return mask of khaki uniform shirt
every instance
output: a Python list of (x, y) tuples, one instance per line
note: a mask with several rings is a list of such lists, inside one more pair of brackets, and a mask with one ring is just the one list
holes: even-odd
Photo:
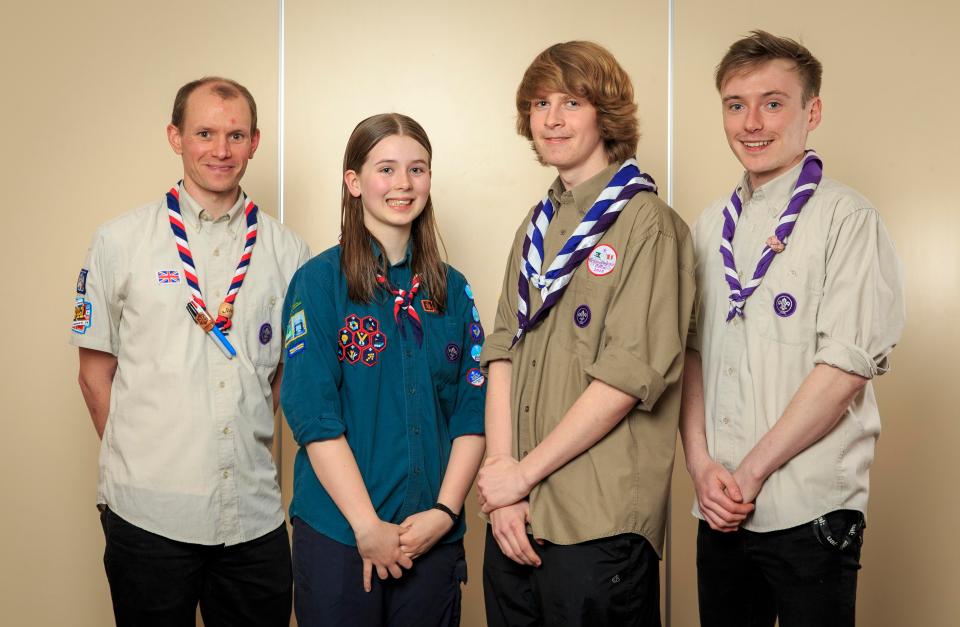
[[(779, 418), (814, 365), (823, 363), (869, 379), (887, 371), (890, 352), (899, 339), (904, 323), (901, 265), (877, 210), (857, 192), (825, 177), (802, 210), (784, 252), (775, 256), (762, 283), (746, 302), (743, 318), (727, 323), (729, 289), (726, 282), (720, 248), (725, 198), (705, 211), (694, 227), (697, 258), (698, 307), (689, 345), (702, 353), (707, 439), (709, 454), (731, 472)], [(869, 382), (830, 433), (788, 462), (768, 478), (756, 500), (756, 510), (741, 527), (760, 532), (791, 528), (837, 509), (867, 510), (869, 471), (881, 423), (873, 387)], [(799, 177), (801, 164), (751, 193), (744, 177), (743, 209), (733, 242), (735, 260), (740, 277), (751, 278), (766, 239), (772, 234)]]
[[(540, 443), (564, 417), (567, 411), (595, 378), (639, 399), (638, 403), (606, 437), (539, 483), (529, 494), (533, 535), (558, 544), (570, 544), (627, 533), (642, 534), (659, 553), (663, 543), (667, 499), (674, 456), (680, 396), (680, 381), (688, 322), (694, 297), (692, 241), (685, 223), (652, 192), (640, 192), (625, 206), (620, 217), (597, 243), (615, 251), (615, 264), (594, 268), (585, 261), (576, 270), (564, 294), (541, 324), (528, 332), (512, 350), (510, 346), (517, 329), (518, 280), (524, 235), (533, 211), (528, 214), (518, 230), (510, 253), (494, 329), (484, 345), (480, 364), (502, 359), (512, 361), (511, 402), (514, 456), (519, 460)], [(548, 192), (557, 211), (545, 235), (544, 265), (546, 269), (620, 165), (615, 164), (571, 190), (565, 190), (558, 178)], [(530, 316), (542, 305), (539, 290), (530, 287)]]
[[(271, 382), (279, 362), (282, 340), (281, 309), (287, 284), (295, 271), (310, 257), (307, 245), (262, 210), (258, 215), (258, 234), (246, 278), (238, 294), (228, 338), (239, 354), (229, 361), (188, 315), (185, 305), (192, 299), (169, 223), (165, 199), (130, 212), (103, 225), (95, 235), (77, 287), (77, 303), (71, 344), (114, 354), (119, 362), (112, 386), (109, 415), (100, 450), (98, 500), (135, 526), (174, 540), (207, 545), (243, 543), (276, 529), (284, 520), (271, 450), (274, 428)], [(244, 247), (246, 226), (241, 197), (225, 216), (211, 222), (181, 186), (181, 210), (204, 299), (212, 316), (224, 298)]]

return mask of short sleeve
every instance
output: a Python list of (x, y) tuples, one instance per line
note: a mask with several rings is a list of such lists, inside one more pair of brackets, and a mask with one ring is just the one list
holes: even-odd
[(877, 211), (871, 207), (852, 211), (832, 229), (828, 240), (827, 259), (823, 295), (817, 317), (817, 350), (813, 360), (868, 379), (888, 371), (888, 355), (900, 339), (905, 322), (905, 305), (903, 295), (903, 270), (893, 245)]
[(122, 311), (122, 302), (118, 295), (116, 274), (122, 264), (101, 227), (94, 237), (83, 266), (79, 272), (77, 280), (70, 343), (74, 346), (96, 350), (117, 355), (120, 349), (119, 332), (119, 324)]
[(494, 324), (492, 332), (486, 338), (480, 360), (481, 365), (486, 371), (490, 362), (498, 360), (512, 361), (511, 346), (518, 330), (517, 310), (519, 266), (519, 245), (529, 219), (529, 215), (522, 224), (515, 237), (508, 256)]
[[(478, 333), (480, 322), (474, 314), (476, 305), (465, 279), (460, 280), (455, 283), (450, 281), (449, 301), (454, 307), (448, 308), (448, 315), (458, 316), (461, 322), (459, 326), (462, 335), (460, 343), (467, 350), (461, 350), (455, 400), (452, 411), (448, 417), (448, 427), (451, 440), (463, 435), (482, 435), (484, 431), (484, 414), (486, 386), (484, 377), (479, 368), (479, 356), (484, 344), (482, 330)], [(472, 296), (467, 297), (468, 291)]]
[(342, 381), (341, 367), (336, 354), (336, 339), (325, 336), (325, 331), (333, 326), (329, 320), (335, 308), (330, 293), (331, 286), (323, 286), (320, 273), (308, 265), (298, 270), (291, 281), (283, 307), (282, 319), (285, 323), (283, 352), (285, 363), (281, 387), (281, 404), (295, 441), (302, 446), (314, 441), (334, 438), (345, 432), (339, 392)]

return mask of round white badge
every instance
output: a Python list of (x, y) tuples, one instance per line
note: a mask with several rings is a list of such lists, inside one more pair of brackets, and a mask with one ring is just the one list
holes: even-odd
[(606, 244), (602, 244), (595, 247), (590, 253), (587, 261), (589, 272), (597, 276), (603, 276), (612, 272), (616, 265), (617, 259), (617, 254), (614, 248)]

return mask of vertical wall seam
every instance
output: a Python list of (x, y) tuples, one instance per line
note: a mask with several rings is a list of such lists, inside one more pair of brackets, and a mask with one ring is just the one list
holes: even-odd
[[(284, 0), (278, 0), (278, 123), (277, 127), (278, 147), (278, 219), (282, 225), (285, 221), (284, 191), (285, 183), (285, 164), (284, 160), (285, 140), (285, 6)], [(283, 483), (283, 420), (280, 419), (275, 433), (277, 454), (276, 469), (278, 485), (282, 487)]]
[[(667, 40), (667, 184), (666, 200), (669, 206), (673, 207), (674, 203), (674, 107), (675, 103), (674, 88), (674, 55), (675, 47), (674, 34), (675, 30), (674, 17), (675, 0), (667, 0), (668, 9)], [(665, 627), (671, 627), (672, 603), (672, 489), (668, 493), (666, 524), (665, 579)]]

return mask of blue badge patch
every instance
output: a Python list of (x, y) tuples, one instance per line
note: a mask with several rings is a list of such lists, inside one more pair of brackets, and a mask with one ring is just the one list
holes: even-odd
[(351, 364), (361, 363), (371, 367), (379, 363), (379, 355), (385, 348), (387, 344), (387, 337), (381, 329), (381, 325), (375, 317), (371, 316), (360, 317), (352, 314), (344, 319), (345, 325), (338, 330), (337, 356), (340, 361), (345, 361)]
[(74, 315), (72, 323), (72, 332), (80, 334), (85, 334), (87, 330), (92, 324), (92, 303), (81, 297), (77, 297), (75, 301), (75, 306)]
[(86, 282), (88, 273), (88, 269), (82, 268), (79, 273), (76, 286), (76, 293), (81, 295), (86, 294)]
[(472, 300), (474, 300), (474, 295), (471, 287), (468, 283), (465, 286), (465, 293), (468, 298)]
[(474, 361), (479, 362), (481, 353), (483, 348), (478, 344), (476, 344), (471, 347), (471, 356)]
[(471, 337), (475, 342), (479, 342), (483, 339), (484, 335), (482, 327), (478, 322), (468, 324), (468, 329)]
[(480, 316), (476, 306), (472, 306), (472, 316), (474, 321), (476, 322), (480, 322)]
[(263, 323), (259, 330), (259, 340), (262, 345), (266, 345), (269, 344), (273, 336), (273, 332), (272, 327), (270, 323)]
[(485, 381), (485, 377), (484, 376), (479, 368), (471, 368), (466, 374), (466, 378), (467, 382), (476, 387), (479, 387), (483, 385)]
[(352, 314), (345, 318), (345, 323), (347, 327), (350, 331), (357, 331), (360, 327), (361, 321), (359, 317), (354, 314)]
[(455, 343), (449, 343), (445, 349), (445, 355), (448, 361), (455, 362), (459, 360), (461, 354), (461, 350), (460, 346)]
[(582, 304), (574, 311), (574, 321), (577, 326), (581, 328), (585, 328), (590, 323), (592, 316), (590, 308), (586, 304)]
[(305, 339), (287, 346), (287, 354), (288, 358), (294, 357), (296, 355), (303, 352), (305, 349)]
[(379, 327), (379, 322), (372, 316), (367, 316), (362, 319), (362, 326), (365, 331), (371, 333), (378, 331)]
[(288, 324), (285, 336), (285, 345), (289, 345), (307, 334), (307, 327), (305, 317), (305, 310), (301, 310), (291, 314)]
[(157, 272), (157, 281), (159, 285), (170, 284), (180, 284), (180, 273), (176, 270), (161, 270)]
[(773, 302), (774, 310), (777, 315), (781, 317), (788, 317), (795, 313), (797, 306), (797, 301), (793, 295), (784, 292), (775, 296)]

